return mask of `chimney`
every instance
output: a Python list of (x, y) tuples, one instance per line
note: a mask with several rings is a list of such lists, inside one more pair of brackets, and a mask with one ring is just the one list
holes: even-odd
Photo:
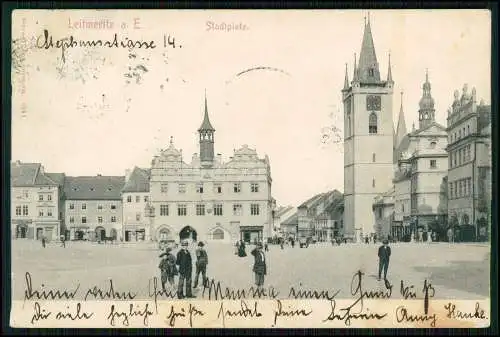
[(222, 154), (218, 153), (217, 152), (216, 161), (218, 165), (221, 165), (222, 163)]

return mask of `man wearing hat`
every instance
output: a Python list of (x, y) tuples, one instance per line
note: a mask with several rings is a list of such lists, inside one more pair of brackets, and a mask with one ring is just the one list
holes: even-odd
[(265, 255), (262, 249), (263, 246), (261, 242), (258, 242), (255, 249), (250, 253), (254, 256), (254, 263), (253, 270), (255, 274), (255, 282), (258, 288), (262, 287), (264, 283), (264, 276), (265, 276), (267, 272), (266, 261)]
[[(177, 254), (176, 264), (179, 266), (179, 270), (178, 293), (178, 298), (181, 299), (185, 297), (188, 298), (193, 298), (191, 285), (192, 273), (192, 259), (189, 251), (188, 250), (188, 243), (185, 239), (181, 244), (181, 249)], [(184, 285), (185, 283), (186, 292), (184, 297)]]
[(170, 284), (170, 288), (174, 286), (174, 278), (177, 273), (176, 263), (176, 259), (171, 252), (173, 248), (167, 247), (164, 253), (160, 254), (160, 261), (159, 268), (161, 272), (161, 279), (162, 287), (163, 291), (167, 291), (165, 286), (167, 282)]
[(384, 280), (387, 280), (387, 274), (390, 257), (391, 253), (391, 249), (388, 245), (388, 240), (386, 239), (384, 240), (383, 241), (383, 245), (379, 247), (378, 253), (379, 261), (379, 266), (378, 279), (380, 282), (382, 270), (383, 268), (384, 274)]
[(198, 280), (201, 272), (202, 278), (202, 284), (205, 285), (206, 283), (206, 270), (208, 262), (208, 256), (206, 251), (204, 248), (204, 243), (200, 241), (198, 244), (198, 247), (196, 251), (196, 271), (194, 283), (194, 288), (197, 288), (198, 284)]

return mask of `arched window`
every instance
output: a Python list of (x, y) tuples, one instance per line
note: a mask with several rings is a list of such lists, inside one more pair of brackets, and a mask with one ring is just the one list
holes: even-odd
[(375, 113), (371, 113), (369, 117), (369, 133), (372, 134), (376, 134), (377, 132), (377, 116)]
[(369, 76), (372, 77), (374, 76), (374, 72), (373, 68), (370, 68), (369, 71)]

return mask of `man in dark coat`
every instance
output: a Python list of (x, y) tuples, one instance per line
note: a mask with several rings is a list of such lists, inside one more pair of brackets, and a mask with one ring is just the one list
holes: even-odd
[(387, 278), (387, 274), (390, 257), (391, 253), (391, 249), (388, 245), (388, 241), (386, 238), (383, 242), (383, 245), (379, 247), (378, 253), (379, 261), (379, 266), (378, 279), (380, 282), (382, 270), (384, 271), (384, 280), (388, 279)]
[[(185, 297), (189, 298), (193, 298), (191, 285), (192, 273), (192, 259), (189, 251), (188, 250), (188, 241), (183, 241), (181, 245), (181, 250), (177, 254), (176, 263), (179, 267), (178, 296), (179, 300)], [(184, 296), (184, 282), (185, 284), (186, 292), (186, 296)]]
[(251, 253), (254, 257), (254, 262), (253, 271), (255, 274), (255, 282), (258, 288), (262, 287), (264, 283), (264, 277), (267, 273), (266, 260), (265, 255), (262, 249), (262, 243), (258, 242), (256, 247)]
[(207, 278), (206, 276), (206, 272), (208, 261), (208, 256), (206, 251), (204, 248), (204, 243), (199, 241), (198, 246), (199, 247), (196, 251), (196, 271), (194, 283), (194, 288), (197, 288), (198, 284), (198, 280), (201, 272), (202, 278), (202, 285), (206, 285)]

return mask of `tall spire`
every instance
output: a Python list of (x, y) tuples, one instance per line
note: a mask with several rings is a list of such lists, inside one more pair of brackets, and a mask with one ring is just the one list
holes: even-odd
[(346, 62), (345, 67), (345, 76), (344, 85), (343, 89), (346, 90), (349, 88), (349, 84), (348, 71), (348, 67)]
[(365, 23), (364, 32), (359, 62), (358, 73), (359, 71), (359, 80), (365, 82), (380, 82), (380, 75), (379, 66), (377, 61), (373, 39), (371, 29), (370, 19), (367, 23), (365, 17)]
[(389, 58), (388, 65), (388, 69), (387, 82), (391, 82), (393, 83), (392, 75), (391, 64), (391, 56), (390, 51), (388, 56)]
[(403, 92), (401, 92), (401, 104), (400, 109), (397, 126), (395, 143), (395, 147), (397, 148), (406, 134), (407, 134), (407, 132), (404, 114), (403, 105)]
[(198, 131), (215, 131), (214, 127), (211, 124), (209, 119), (208, 110), (207, 100), (206, 93), (206, 89), (205, 92), (205, 97), (204, 114), (204, 118), (202, 124), (199, 129)]

